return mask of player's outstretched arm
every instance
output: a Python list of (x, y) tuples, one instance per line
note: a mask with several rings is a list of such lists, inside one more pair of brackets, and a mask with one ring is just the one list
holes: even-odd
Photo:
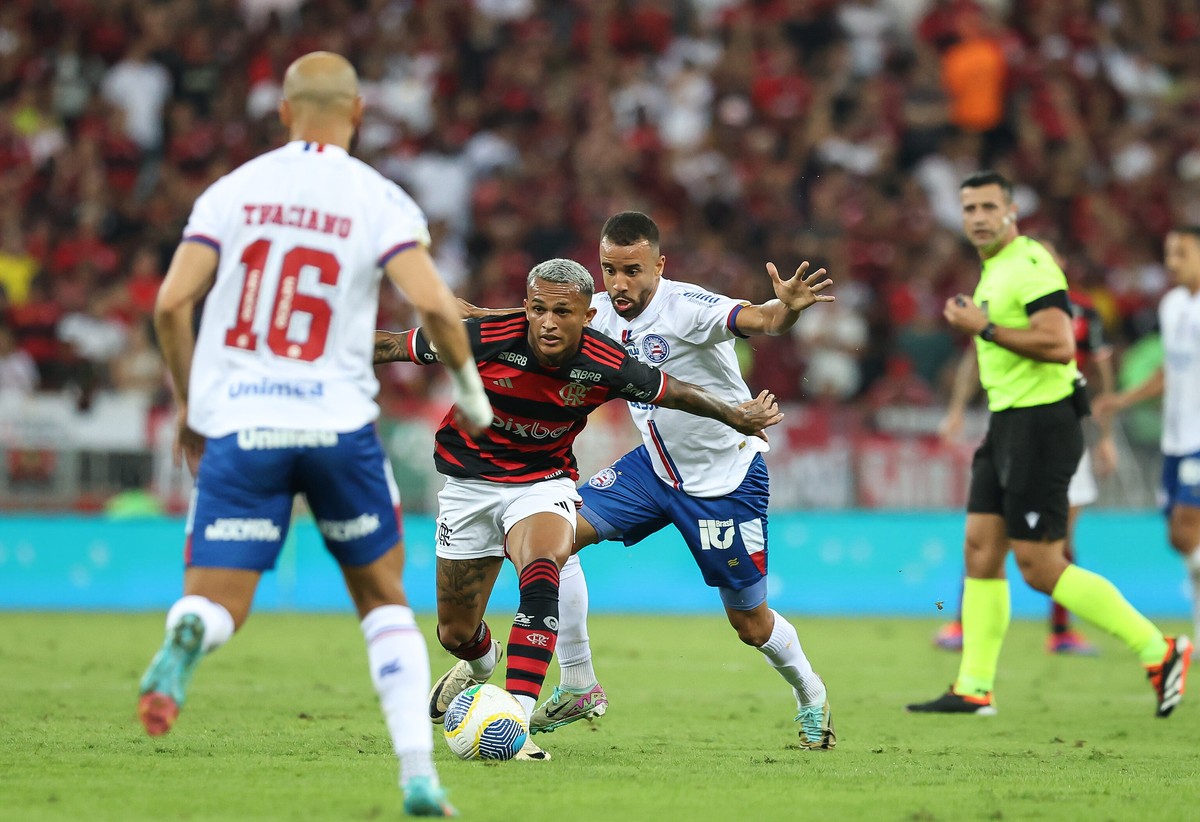
[(666, 385), (663, 395), (659, 401), (659, 405), (718, 420), (746, 435), (751, 435), (766, 439), (763, 429), (776, 424), (783, 418), (773, 394), (764, 389), (756, 398), (738, 405), (731, 404), (701, 387), (672, 378), (664, 374)]
[(388, 262), (384, 272), (402, 291), (417, 310), (424, 333), (437, 349), (439, 360), (449, 368), (456, 387), (456, 403), (462, 421), (473, 435), (489, 427), (492, 419), (492, 411), (477, 371), (466, 332), (461, 321), (461, 313), (455, 298), (439, 275), (426, 249), (419, 245), (396, 254)]
[(388, 262), (385, 272), (418, 312), (420, 324), (429, 340), (437, 347), (440, 361), (451, 369), (458, 369), (471, 359), (469, 340), (460, 320), (462, 316), (455, 298), (439, 275), (433, 262), (426, 249), (418, 245), (393, 256)]
[(1098, 418), (1110, 417), (1137, 403), (1160, 396), (1163, 392), (1165, 380), (1163, 367), (1159, 366), (1154, 373), (1134, 388), (1115, 394), (1111, 394), (1097, 399), (1093, 409)]
[(808, 275), (810, 264), (806, 261), (801, 263), (792, 277), (786, 280), (781, 278), (774, 263), (768, 262), (766, 266), (777, 298), (762, 304), (745, 306), (736, 316), (735, 321), (738, 332), (746, 336), (761, 335), (779, 336), (790, 330), (803, 310), (819, 302), (831, 302), (835, 300), (834, 295), (822, 293), (834, 284), (823, 267)]
[(218, 252), (206, 243), (185, 241), (178, 246), (158, 294), (154, 311), (154, 323), (162, 355), (171, 375), (178, 416), (174, 454), (177, 465), (183, 457), (194, 476), (204, 449), (204, 439), (187, 426), (188, 392), (195, 340), (193, 319), (196, 306), (212, 285), (219, 260)]
[(394, 362), (412, 362), (409, 351), (404, 339), (405, 332), (394, 333), (376, 329), (375, 336), (373, 363), (377, 365)]

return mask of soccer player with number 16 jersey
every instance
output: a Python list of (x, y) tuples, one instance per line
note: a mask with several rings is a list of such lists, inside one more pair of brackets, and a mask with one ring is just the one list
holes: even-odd
[[(422, 212), (398, 187), (346, 152), (363, 113), (354, 69), (339, 55), (318, 52), (299, 58), (285, 73), (280, 115), (292, 142), (253, 160), (213, 184), (198, 198), (158, 298), (154, 317), (180, 409), (177, 451), (183, 451), (197, 481), (188, 518), (183, 597), (168, 612), (166, 639), (140, 683), (139, 714), (148, 734), (163, 734), (175, 723), (194, 669), (202, 657), (225, 643), (246, 620), (261, 573), (274, 567), (288, 530), (294, 494), (304, 493), (330, 554), (337, 560), (361, 620), (371, 673), (400, 763), (405, 812), (420, 816), (452, 816), (432, 764), (432, 735), (423, 710), (429, 675), (427, 651), (401, 586), (404, 559), (397, 488), (375, 430), (377, 384), (371, 364), (381, 269), (410, 299), (456, 380), (459, 424), (468, 432), (482, 431), (492, 416), (453, 298), (425, 251), (430, 239)], [(206, 297), (198, 337), (193, 341), (193, 312)]]

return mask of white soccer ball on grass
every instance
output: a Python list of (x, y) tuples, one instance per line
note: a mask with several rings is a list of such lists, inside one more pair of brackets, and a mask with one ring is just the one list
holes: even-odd
[(444, 716), (444, 736), (449, 747), (460, 759), (510, 760), (524, 745), (529, 733), (528, 723), (521, 706), (511, 694), (495, 685), (483, 684), (470, 687), (452, 700)]

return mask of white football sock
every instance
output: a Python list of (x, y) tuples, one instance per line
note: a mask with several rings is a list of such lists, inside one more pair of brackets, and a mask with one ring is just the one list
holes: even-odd
[(572, 555), (560, 570), (559, 593), (559, 624), (556, 651), (561, 669), (560, 682), (562, 687), (576, 691), (586, 691), (598, 683), (593, 666), (587, 626), (589, 596), (584, 573), (577, 555)]
[(774, 620), (773, 632), (767, 642), (759, 648), (768, 661), (792, 687), (800, 708), (823, 705), (826, 699), (826, 689), (824, 683), (814, 671), (802, 648), (795, 628), (777, 612), (771, 610)]
[(528, 722), (531, 717), (536, 705), (536, 700), (532, 697), (525, 695), (514, 695), (514, 697), (520, 705), (524, 711), (526, 722)]
[(175, 602), (168, 612), (166, 620), (166, 629), (169, 634), (185, 615), (193, 614), (199, 617), (204, 627), (204, 632), (201, 649), (206, 655), (227, 642), (234, 633), (234, 620), (226, 608), (205, 597), (194, 595), (187, 595)]
[(416, 625), (411, 608), (399, 605), (385, 605), (371, 610), (362, 621), (361, 626), (366, 642), (371, 676), (396, 753), (400, 760), (402, 783), (415, 776), (436, 776), (432, 760), (433, 736), (426, 706), (430, 680), (430, 669), (425, 640)]
[(478, 680), (486, 680), (490, 678), (495, 669), (499, 656), (500, 647), (493, 638), (489, 651), (482, 656), (474, 660), (466, 661), (471, 673), (472, 677)]

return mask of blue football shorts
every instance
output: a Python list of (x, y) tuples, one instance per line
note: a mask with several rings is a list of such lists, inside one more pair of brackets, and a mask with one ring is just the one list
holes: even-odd
[(1164, 498), (1164, 512), (1169, 516), (1175, 506), (1182, 505), (1200, 508), (1200, 452), (1178, 456), (1164, 455), (1162, 474), (1162, 487)]
[(751, 610), (766, 601), (767, 543), (769, 476), (762, 456), (757, 454), (740, 486), (724, 497), (698, 498), (672, 488), (656, 476), (645, 447), (640, 446), (591, 478), (579, 491), (583, 501), (581, 515), (595, 528), (601, 541), (619, 540), (630, 547), (668, 525), (674, 525), (685, 540), (708, 586), (718, 588), (725, 606), (738, 610)]
[(188, 517), (185, 559), (187, 566), (264, 570), (274, 568), (290, 525), (294, 495), (304, 494), (328, 549), (340, 566), (364, 566), (379, 558), (401, 540), (399, 496), (391, 468), (372, 423), (353, 432), (297, 431), (278, 429), (251, 429), (217, 438), (209, 438), (199, 468)]

